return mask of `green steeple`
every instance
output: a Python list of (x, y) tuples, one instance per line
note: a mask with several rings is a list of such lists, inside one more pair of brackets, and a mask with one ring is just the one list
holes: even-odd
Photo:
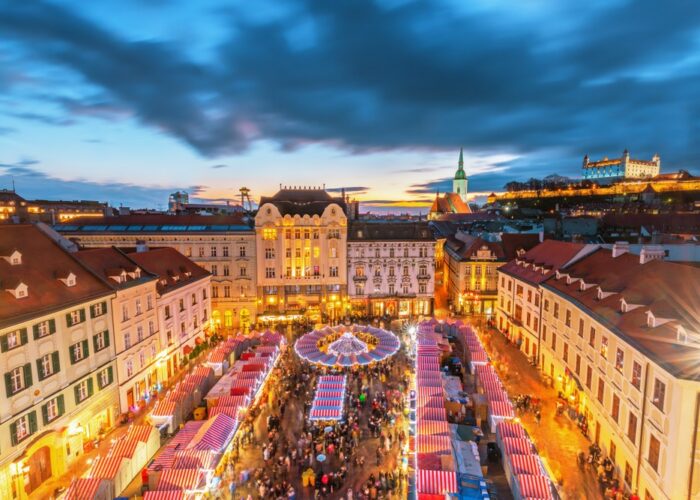
[(463, 148), (460, 148), (460, 152), (458, 164), (458, 170), (457, 170), (454, 178), (455, 180), (459, 180), (466, 179), (466, 174), (463, 168), (464, 164), (463, 159)]

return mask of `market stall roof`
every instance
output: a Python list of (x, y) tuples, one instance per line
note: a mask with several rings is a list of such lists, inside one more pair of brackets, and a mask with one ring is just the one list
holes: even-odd
[(90, 471), (89, 476), (95, 478), (114, 479), (122, 466), (123, 461), (130, 459), (120, 456), (101, 456), (96, 458)]
[(548, 478), (538, 475), (520, 474), (516, 476), (521, 497), (530, 500), (547, 500), (553, 498), (551, 488), (551, 484)]
[[(314, 330), (301, 337), (295, 344), (295, 350), (298, 356), (309, 362), (326, 366), (346, 366), (363, 365), (382, 361), (395, 354), (400, 347), (400, 340), (391, 332), (378, 328), (355, 325), (348, 327), (341, 325), (334, 327), (325, 327), (320, 330)], [(331, 336), (324, 345), (323, 339)]]
[(73, 480), (65, 496), (65, 500), (81, 500), (89, 498), (95, 498), (104, 479), (97, 477), (90, 478), (78, 478)]
[(197, 489), (202, 482), (203, 478), (203, 472), (196, 468), (194, 469), (167, 469), (163, 470), (159, 479), (156, 490), (186, 490)]
[(183, 491), (180, 489), (175, 489), (173, 490), (164, 490), (146, 491), (144, 494), (143, 500), (184, 500), (185, 496)]
[(457, 491), (457, 481), (455, 472), (430, 470), (419, 470), (417, 473), (417, 491), (420, 493), (425, 493), (443, 495), (446, 493), (453, 493)]
[(236, 428), (236, 421), (227, 415), (219, 414), (213, 418), (209, 419), (198, 431), (193, 437), (191, 442), (187, 447), (188, 449), (205, 450), (210, 450), (219, 452), (226, 448), (232, 438)]

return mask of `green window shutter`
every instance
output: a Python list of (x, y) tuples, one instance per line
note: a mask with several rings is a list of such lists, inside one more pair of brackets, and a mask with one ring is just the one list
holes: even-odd
[(91, 305), (90, 308), (90, 314), (91, 318), (95, 318), (96, 316), (95, 305)]
[(105, 348), (110, 346), (110, 334), (108, 330), (105, 330), (104, 333), (104, 342)]
[(83, 353), (83, 359), (87, 358), (89, 355), (89, 344), (87, 339), (82, 341)]
[(64, 395), (62, 394), (57, 397), (57, 401), (58, 411), (59, 416), (63, 415), (65, 412), (65, 408)]
[(80, 309), (80, 322), (84, 322), (85, 320), (85, 311), (84, 309)]
[(71, 317), (71, 314), (69, 313), (67, 314), (66, 315), (66, 320), (68, 327), (74, 326), (73, 325)]
[(24, 370), (24, 374), (25, 388), (29, 387), (33, 384), (32, 377), (31, 363), (26, 363), (23, 368)]
[(75, 364), (76, 362), (74, 345), (73, 345), (69, 347), (69, 352), (71, 364)]
[(8, 351), (9, 347), (7, 337), (7, 335), (4, 335), (0, 336), (0, 352), (4, 352)]
[(81, 401), (80, 398), (79, 388), (79, 384), (76, 384), (74, 387), (74, 392), (76, 405), (79, 405)]
[(38, 428), (36, 412), (32, 410), (28, 415), (30, 434), (32, 434), (36, 432)]
[(17, 426), (16, 422), (14, 422), (10, 424), (10, 428), (11, 440), (12, 446), (16, 446), (18, 444), (17, 433)]
[(107, 312), (107, 303), (108, 302), (104, 301), (102, 303), (102, 309), (103, 313), (101, 314), (106, 314)]
[(52, 361), (54, 373), (58, 373), (60, 370), (60, 362), (59, 351), (54, 351), (52, 354)]
[(93, 380), (92, 377), (88, 379), (87, 378), (88, 397), (92, 396), (94, 392)]
[(111, 384), (113, 381), (113, 368), (114, 367), (110, 366), (107, 368), (108, 372), (108, 384)]
[(55, 321), (54, 319), (50, 319), (49, 322), (49, 330), (50, 334), (56, 333), (55, 332), (56, 330)]
[(48, 408), (48, 404), (45, 404), (41, 406), (42, 418), (43, 424), (46, 425), (49, 423)]
[(8, 398), (12, 396), (12, 392), (11, 373), (9, 372), (5, 373), (6, 394)]
[(24, 328), (20, 330), (20, 340), (21, 345), (24, 345), (28, 343), (28, 335), (27, 330), (28, 329)]
[(93, 348), (94, 352), (97, 352), (98, 350), (98, 336), (99, 334), (93, 336)]
[(42, 365), (41, 359), (37, 359), (36, 361), (38, 377), (39, 380), (43, 380), (45, 377), (43, 370)]
[(35, 340), (39, 338), (39, 324), (35, 324), (34, 326), (33, 324), (33, 337)]

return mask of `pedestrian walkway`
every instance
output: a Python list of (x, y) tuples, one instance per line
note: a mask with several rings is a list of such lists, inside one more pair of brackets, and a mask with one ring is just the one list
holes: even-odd
[(559, 483), (562, 495), (566, 499), (585, 499), (590, 500), (601, 499), (602, 495), (597, 487), (598, 482), (592, 470), (579, 468), (577, 461), (578, 451), (587, 451), (591, 443), (580, 431), (577, 425), (566, 416), (556, 414), (557, 392), (543, 383), (536, 368), (532, 366), (522, 353), (497, 330), (481, 327), (480, 338), (511, 398), (521, 394), (525, 394), (541, 399), (541, 422), (537, 422), (533, 414), (527, 413), (520, 415), (522, 424), (526, 429), (541, 456), (548, 466), (553, 475), (553, 479)]

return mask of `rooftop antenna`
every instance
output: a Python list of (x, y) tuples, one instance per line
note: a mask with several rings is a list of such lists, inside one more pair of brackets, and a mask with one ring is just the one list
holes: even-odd
[(241, 205), (244, 210), (246, 210), (246, 206), (245, 202), (247, 201), (247, 211), (252, 211), (252, 203), (249, 195), (250, 191), (250, 189), (246, 187), (241, 187), (239, 191), (240, 191), (241, 199)]

